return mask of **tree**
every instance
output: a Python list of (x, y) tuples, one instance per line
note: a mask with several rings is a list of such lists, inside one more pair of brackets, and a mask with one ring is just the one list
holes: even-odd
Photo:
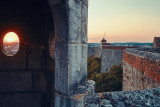
[(93, 80), (96, 82), (96, 92), (106, 92), (117, 91), (121, 91), (122, 89), (122, 77), (123, 73), (122, 66), (120, 65), (116, 65), (112, 66), (108, 72), (106, 73), (100, 73), (101, 63), (101, 59), (93, 56), (89, 56), (91, 57), (88, 57), (88, 61), (87, 76), (88, 79)]
[(88, 63), (87, 67), (88, 65), (87, 70), (87, 78), (90, 79), (92, 75), (99, 73), (100, 73), (101, 67), (101, 59), (97, 57), (94, 57), (93, 55), (89, 57), (88, 58), (87, 65)]

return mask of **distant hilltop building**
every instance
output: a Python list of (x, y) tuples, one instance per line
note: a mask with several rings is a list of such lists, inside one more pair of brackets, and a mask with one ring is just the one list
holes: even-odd
[(153, 48), (160, 48), (160, 37), (154, 37)]
[(107, 43), (107, 41), (104, 37), (101, 41), (101, 47), (102, 49), (104, 45), (105, 46), (111, 45), (111, 43)]

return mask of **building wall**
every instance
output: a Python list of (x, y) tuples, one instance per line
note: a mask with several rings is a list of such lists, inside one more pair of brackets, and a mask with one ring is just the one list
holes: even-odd
[(96, 57), (100, 57), (101, 53), (101, 48), (97, 47), (88, 47), (88, 57), (92, 55)]
[(115, 65), (119, 65), (120, 63), (122, 66), (123, 60), (123, 50), (111, 49), (103, 49), (101, 52), (101, 61), (102, 59), (101, 66), (101, 72), (105, 72), (109, 71), (111, 66)]
[(160, 53), (146, 52), (150, 50), (138, 49), (126, 49), (124, 53), (123, 54), (123, 91), (130, 90), (138, 90), (147, 89), (156, 88), (160, 86), (159, 84), (160, 82), (160, 72), (159, 74), (160, 68), (160, 62), (159, 57), (160, 59)]
[(160, 50), (160, 37), (154, 37), (153, 46), (153, 48), (159, 48)]

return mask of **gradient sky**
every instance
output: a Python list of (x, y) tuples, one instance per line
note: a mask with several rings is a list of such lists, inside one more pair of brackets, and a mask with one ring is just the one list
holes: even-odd
[(154, 35), (155, 36), (160, 36), (160, 0), (89, 0), (88, 27), (88, 42), (100, 42), (100, 41), (104, 36), (104, 31), (106, 35), (105, 37), (108, 42), (153, 42)]

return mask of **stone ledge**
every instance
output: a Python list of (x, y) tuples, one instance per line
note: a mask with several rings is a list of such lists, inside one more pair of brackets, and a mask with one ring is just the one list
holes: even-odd
[(154, 89), (139, 90), (135, 91), (128, 91), (110, 92), (98, 93), (93, 96), (90, 96), (90, 99), (85, 99), (87, 100), (85, 104), (85, 107), (91, 107), (91, 105), (95, 107), (103, 106), (104, 107), (130, 107), (134, 106), (136, 107), (155, 106), (159, 106), (160, 104), (159, 99), (160, 101), (160, 88), (156, 88)]
[(129, 54), (134, 55), (141, 58), (146, 58), (152, 61), (160, 62), (160, 53), (148, 52), (150, 50), (154, 50), (151, 48), (134, 48), (130, 49), (129, 48), (125, 49), (125, 52)]

